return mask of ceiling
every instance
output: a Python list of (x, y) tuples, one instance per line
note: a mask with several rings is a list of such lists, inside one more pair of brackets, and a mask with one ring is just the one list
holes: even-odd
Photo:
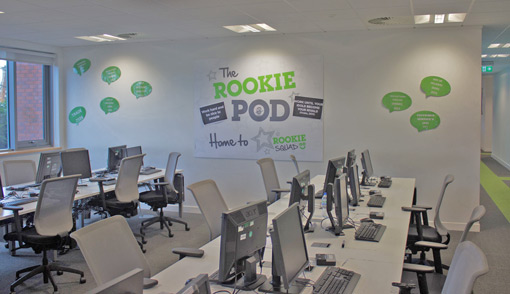
[[(483, 26), (482, 37), (482, 53), (491, 54), (510, 54), (510, 49), (487, 49), (490, 43), (510, 43), (510, 0), (0, 0), (0, 28), (0, 38), (19, 40), (60, 47), (90, 45), (95, 43), (74, 38), (78, 36), (100, 35), (105, 33), (113, 35), (136, 33), (135, 37), (124, 42), (133, 42), (243, 36), (223, 28), (227, 25), (266, 23), (276, 29), (276, 32), (266, 32), (260, 34), (289, 34), (294, 33), (407, 28), (415, 28), (435, 26)], [(468, 13), (463, 24), (424, 25), (414, 25), (412, 16), (432, 13)], [(494, 73), (510, 65), (510, 58), (485, 58), (481, 61), (494, 61)], [(392, 17), (391, 24), (370, 24), (368, 20), (381, 17)]]

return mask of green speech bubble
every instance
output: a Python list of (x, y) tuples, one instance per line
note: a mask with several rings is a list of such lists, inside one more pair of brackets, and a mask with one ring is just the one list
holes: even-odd
[(402, 92), (393, 92), (386, 94), (383, 98), (382, 102), (384, 106), (384, 107), (388, 109), (390, 113), (394, 111), (402, 111), (407, 109), (411, 106), (412, 102), (411, 98), (406, 94)]
[(433, 96), (438, 97), (445, 96), (449, 94), (451, 90), (451, 87), (449, 83), (444, 79), (440, 77), (434, 76), (430, 76), (423, 79), (420, 86), (422, 90), (426, 95), (428, 97)]
[(420, 132), (425, 130), (429, 130), (434, 129), (438, 127), (440, 123), (440, 116), (435, 113), (431, 111), (420, 111), (413, 114), (410, 119), (411, 125), (412, 125)]
[(90, 60), (88, 59), (79, 59), (73, 66), (73, 71), (79, 75), (81, 76), (84, 73), (90, 68), (91, 64)]
[(84, 107), (80, 106), (73, 108), (69, 114), (69, 121), (77, 125), (82, 121), (83, 121), (86, 115), (86, 110)]
[(103, 99), (102, 99), (100, 103), (100, 107), (105, 113), (106, 114), (116, 112), (119, 108), (120, 106), (118, 100), (112, 97), (107, 97)]
[(142, 81), (136, 81), (131, 87), (131, 91), (136, 98), (144, 97), (150, 95), (152, 91), (152, 87), (148, 82)]
[(121, 72), (119, 68), (115, 66), (109, 66), (111, 67), (107, 67), (102, 73), (102, 80), (110, 85), (112, 83), (116, 81), (120, 78), (121, 74)]

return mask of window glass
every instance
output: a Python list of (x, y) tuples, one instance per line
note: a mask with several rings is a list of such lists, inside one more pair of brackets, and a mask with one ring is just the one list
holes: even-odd
[(43, 65), (17, 62), (16, 67), (16, 125), (17, 141), (32, 141), (44, 139), (44, 92)]
[(9, 140), (8, 133), (9, 128), (8, 125), (9, 118), (8, 117), (8, 90), (7, 92), (8, 87), (7, 76), (8, 78), (7, 71), (7, 61), (0, 59), (0, 149), (7, 149)]

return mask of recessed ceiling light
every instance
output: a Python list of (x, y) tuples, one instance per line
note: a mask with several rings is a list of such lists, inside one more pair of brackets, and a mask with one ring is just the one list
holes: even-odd
[(497, 57), (500, 58), (506, 58), (510, 56), (510, 54), (497, 54)]
[(107, 34), (101, 34), (103, 35), (87, 36), (79, 36), (74, 38), (76, 38), (94, 42), (108, 42), (125, 40), (127, 39)]
[(510, 43), (507, 43), (502, 46), (504, 48), (510, 48)]
[(451, 14), (447, 14), (447, 22), (454, 23), (459, 23), (463, 22), (466, 16), (466, 13), (449, 13)]
[(269, 31), (275, 31), (277, 30), (268, 25), (264, 23), (259, 24), (240, 25), (228, 26), (222, 26), (227, 29), (228, 29), (237, 33), (260, 32)]
[(436, 24), (440, 24), (444, 23), (445, 15), (446, 14), (436, 14), (434, 19), (434, 23)]
[(483, 54), (482, 53), (481, 58), (485, 58), (489, 55), (486, 54)]
[(0, 10), (0, 14), (3, 14), (5, 12), (1, 11)]
[(493, 58), (499, 57), (498, 56), (498, 54), (493, 54), (488, 57)]
[(498, 48), (502, 45), (498, 43), (497, 43), (493, 43), (489, 45), (488, 48)]
[(430, 21), (431, 15), (416, 15), (414, 16), (415, 24), (421, 24), (430, 23)]

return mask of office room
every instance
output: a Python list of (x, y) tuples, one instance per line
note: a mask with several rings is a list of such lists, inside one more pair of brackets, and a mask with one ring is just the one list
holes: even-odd
[[(103, 169), (107, 164), (108, 146), (142, 146), (145, 166), (166, 167), (169, 152), (180, 152), (177, 168), (183, 170), (185, 186), (207, 179), (214, 179), (229, 208), (267, 198), (257, 158), (274, 157), (281, 187), (297, 173), (289, 155), (296, 155), (300, 168), (310, 170), (311, 177), (324, 174), (329, 159), (346, 155), (349, 150), (370, 150), (375, 175), (415, 179), (418, 204), (435, 207), (446, 174), (453, 174), (456, 180), (449, 185), (441, 209), (441, 219), (452, 235), (452, 244), (456, 244), (474, 208), (482, 203), (490, 212), (484, 218), (506, 222), (496, 227), (487, 222), (487, 227), (503, 233), (497, 241), (483, 239), (484, 222), (474, 224), (469, 238), (484, 250), (488, 258), (490, 272), (475, 283), (474, 293), (503, 293), (506, 285), (501, 275), (508, 266), (508, 254), (502, 254), (508, 235), (508, 227), (502, 203), (489, 197), (480, 180), (488, 172), (482, 167), (499, 165), (499, 178), (509, 177), (510, 162), (507, 108), (510, 68), (508, 58), (480, 58), (491, 53), (487, 47), (491, 42), (508, 43), (508, 1), (451, 1), (430, 4), (415, 0), (379, 1), (239, 1), (230, 0), (202, 1), (53, 1), (46, 3), (23, 1), (0, 1), (0, 23), (4, 29), (0, 36), (0, 58), (52, 64), (51, 128), (53, 133), (46, 148), (5, 150), (0, 160), (29, 159), (37, 164), (42, 151), (85, 148), (89, 151), (91, 170)], [(228, 91), (206, 101), (200, 91), (217, 81), (226, 82), (264, 75), (273, 75), (294, 71), (296, 88), (289, 87), (264, 95), (261, 90), (252, 95), (244, 93), (237, 98)], [(307, 135), (309, 148), (294, 150), (275, 149), (270, 140), (265, 145), (255, 138), (262, 133), (276, 130), (275, 136)], [(292, 118), (292, 105), (300, 95), (322, 99), (322, 113), (320, 119)], [(415, 25), (413, 15), (467, 12), (463, 23)], [(241, 131), (251, 151), (222, 152), (210, 142), (214, 131), (222, 140), (239, 138)], [(223, 121), (204, 124), (200, 111), (203, 106), (222, 102), (228, 117)], [(480, 93), (487, 91), (487, 84), (493, 87), (492, 141), (482, 148), (488, 132), (485, 111), (488, 104), (481, 103)], [(247, 101), (246, 108), (256, 99), (262, 99), (273, 113), (261, 121), (237, 104), (240, 98)], [(235, 33), (222, 26), (263, 22), (273, 26), (277, 31)], [(427, 93), (422, 84), (428, 76), (444, 80), (452, 90), (441, 95)], [(406, 109), (391, 109), (382, 98), (393, 92), (404, 93), (411, 100)], [(191, 192), (186, 190), (183, 219), (200, 219), (200, 211)], [(70, 277), (62, 293), (83, 293), (94, 287), (94, 280), (91, 275), (83, 286)], [(269, 120), (280, 115), (282, 108), (271, 108), (270, 98), (290, 105), (290, 124)], [(97, 43), (75, 38), (104, 34), (123, 35), (127, 40)], [(436, 125), (430, 128), (421, 127), (411, 116), (424, 111), (434, 114)], [(27, 290), (20, 284), (18, 292), (52, 291), (39, 277), (33, 277)], [(181, 242), (188, 235), (195, 236), (194, 226), (188, 233), (176, 223), (171, 229), (182, 238), (179, 247), (198, 245)], [(485, 61), (493, 61), (495, 73), (482, 76), (480, 66)], [(2, 272), (6, 293), (17, 268)], [(481, 151), (492, 151), (491, 162), (481, 166)], [(168, 215), (176, 215), (177, 207), (171, 205), (164, 209)], [(10, 257), (7, 249), (2, 251), (4, 262), (23, 257)], [(445, 261), (450, 262), (454, 252), (450, 249)], [(497, 53), (508, 54), (510, 49), (500, 48)], [(30, 21), (21, 20), (24, 13), (32, 17)], [(381, 24), (367, 22), (378, 17)], [(41, 260), (32, 254), (32, 264)], [(433, 209), (429, 214), (430, 224), (434, 218)], [(237, 109), (238, 118), (231, 118)]]

